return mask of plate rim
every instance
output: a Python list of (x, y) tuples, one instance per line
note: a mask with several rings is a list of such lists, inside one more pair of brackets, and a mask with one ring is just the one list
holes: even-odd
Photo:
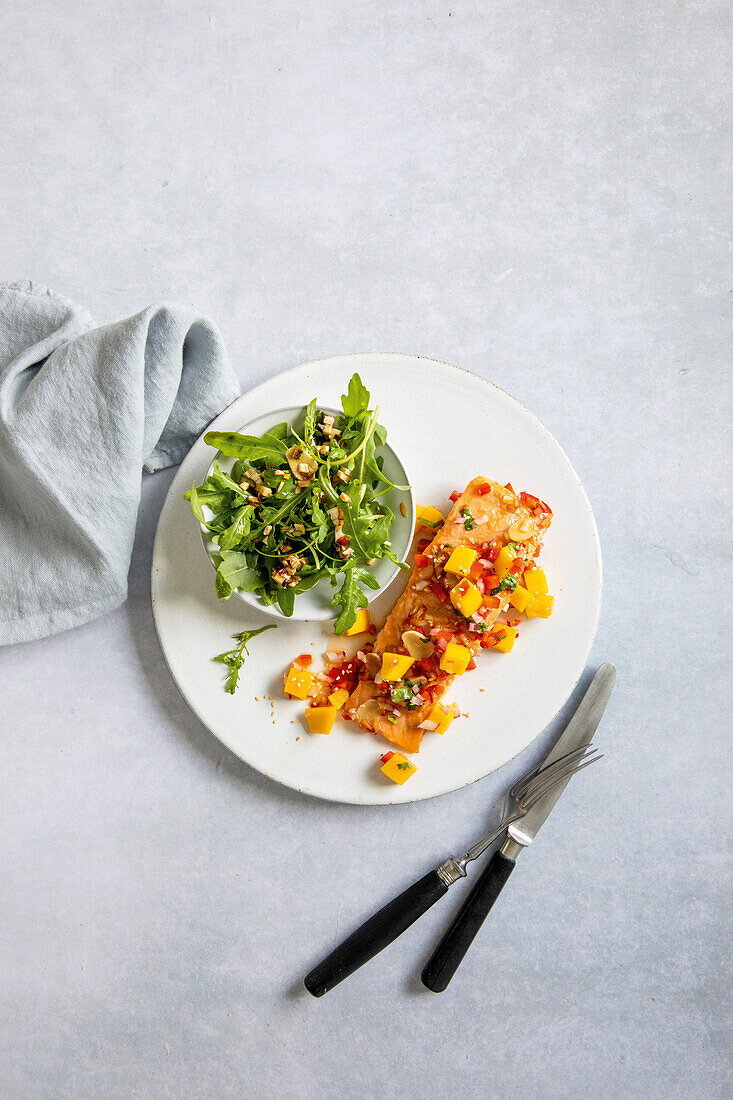
[(178, 472), (193, 448), (218, 419), (242, 398), (253, 395), (276, 379), (296, 371), (312, 369), (324, 364), (347, 359), (395, 358), (426, 361), (464, 373), (499, 392), (526, 413), (557, 448), (565, 460), (579, 489), (590, 521), (595, 563), (598, 574), (598, 588), (588, 645), (578, 672), (564, 697), (553, 714), (525, 745), (492, 769), (446, 790), (407, 798), (373, 800), (319, 792), (295, 785), (264, 770), (244, 759), (228, 740), (216, 733), (199, 715), (171, 667), (161, 635), (154, 586), (154, 573), (162, 516), (173, 493), (178, 475), (177, 471), (166, 494), (158, 516), (151, 558), (151, 608), (159, 644), (168, 670), (186, 704), (204, 728), (246, 766), (277, 784), (309, 797), (334, 804), (369, 807), (378, 806), (403, 806), (444, 796), (465, 789), (495, 774), (533, 745), (561, 712), (577, 686), (585, 670), (597, 636), (604, 591), (603, 558), (597, 522), (590, 500), (580, 477), (565, 449), (538, 416), (511, 393), (496, 383), (460, 365), (430, 356), (404, 352), (360, 351), (325, 356), (295, 364), (275, 373), (248, 389), (218, 413), (193, 442), (178, 466)]

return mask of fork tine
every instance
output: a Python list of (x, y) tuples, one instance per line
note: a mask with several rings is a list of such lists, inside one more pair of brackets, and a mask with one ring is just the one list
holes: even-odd
[(539, 789), (533, 791), (530, 797), (529, 801), (523, 802), (521, 808), (526, 811), (540, 799), (550, 792), (555, 786), (576, 774), (576, 773), (603, 758), (604, 754), (597, 754), (585, 758), (554, 778)]
[(521, 776), (512, 787), (509, 792), (512, 797), (516, 797), (517, 793), (534, 780), (540, 773), (548, 771), (555, 768), (559, 765), (585, 752), (590, 746), (584, 745), (556, 759), (549, 764), (541, 763)]
[(586, 744), (558, 758), (550, 764), (539, 767), (521, 777), (510, 791), (511, 796), (518, 801), (525, 797), (536, 782), (543, 782), (572, 762), (584, 756), (591, 748), (591, 744)]
[(582, 763), (595, 758), (596, 749), (575, 760), (567, 762), (560, 768), (555, 771), (550, 775), (543, 775), (538, 777), (523, 794), (519, 805), (525, 805), (528, 799), (535, 799), (542, 796), (555, 781), (560, 781), (573, 774), (574, 770)]

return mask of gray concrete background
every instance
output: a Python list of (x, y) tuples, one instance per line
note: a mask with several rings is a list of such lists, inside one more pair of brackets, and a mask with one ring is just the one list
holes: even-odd
[(730, 7), (712, 2), (485, 2), (304, 3), (5, 0), (0, 41), (3, 277), (42, 280), (109, 321), (161, 298), (191, 302), (219, 322), (244, 387), (307, 358), (357, 350), (413, 351), (456, 362), (504, 386), (541, 416), (575, 462), (597, 513), (605, 557), (605, 601), (593, 663), (614, 660), (619, 682), (599, 737), (608, 757), (570, 790), (510, 884), (450, 990), (439, 998), (421, 989), (417, 974), (460, 894), (321, 1003), (297, 990), (304, 971), (359, 919), (482, 828), (492, 800), (547, 744), (550, 733), (498, 776), (461, 793), (398, 809), (322, 805), (280, 788), (241, 765), (201, 727), (175, 691), (158, 649), (149, 606), (150, 545), (170, 473), (146, 477), (127, 606), (98, 622), (37, 644), (2, 649), (0, 1092), (7, 1098), (444, 1098), (726, 1097), (729, 913), (730, 702), (723, 617), (729, 610), (730, 552), (722, 519), (728, 482), (729, 356), (728, 132), (723, 114), (730, 53)]

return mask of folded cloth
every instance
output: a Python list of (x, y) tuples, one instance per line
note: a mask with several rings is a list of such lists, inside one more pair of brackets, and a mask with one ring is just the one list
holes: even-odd
[(154, 305), (122, 321), (96, 328), (87, 311), (42, 286), (27, 281), (0, 285), (0, 644), (31, 640), (76, 626), (119, 606), (127, 597), (127, 576), (140, 497), (142, 467), (151, 472), (178, 463), (207, 424), (240, 393), (220, 335), (212, 322), (179, 305)]

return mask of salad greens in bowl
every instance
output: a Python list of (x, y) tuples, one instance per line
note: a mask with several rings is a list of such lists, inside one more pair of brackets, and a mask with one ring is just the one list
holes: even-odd
[(403, 465), (387, 442), (387, 431), (378, 421), (379, 408), (370, 409), (370, 396), (357, 373), (352, 376), (340, 410), (322, 407), (315, 398), (305, 407), (284, 409), (258, 417), (238, 432), (208, 432), (203, 439), (218, 452), (202, 485), (194, 485), (185, 495), (201, 527), (205, 548), (215, 568), (214, 589), (219, 600), (234, 594), (279, 617), (315, 620), (336, 619), (335, 632), (341, 634), (354, 624), (358, 612), (404, 568), (414, 529), (414, 501)]

